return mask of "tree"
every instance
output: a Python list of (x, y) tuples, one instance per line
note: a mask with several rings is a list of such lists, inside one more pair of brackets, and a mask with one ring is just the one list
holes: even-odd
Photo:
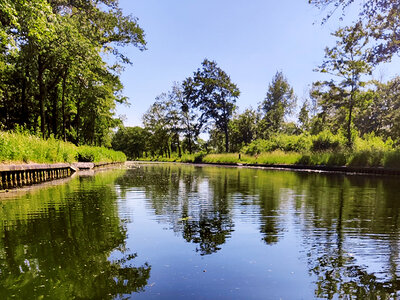
[(152, 104), (148, 110), (143, 116), (143, 123), (146, 129), (151, 135), (149, 144), (150, 146), (150, 150), (153, 155), (157, 153), (162, 156), (165, 154), (170, 156), (170, 140), (171, 138), (168, 126), (168, 120), (167, 115), (166, 104), (163, 100), (166, 96), (164, 93), (156, 98), (156, 102)]
[(231, 151), (235, 152), (239, 151), (244, 146), (250, 144), (254, 140), (255, 140), (258, 134), (257, 129), (257, 125), (260, 118), (260, 113), (251, 108), (245, 110), (242, 114), (238, 114), (234, 116), (229, 125), (230, 129)]
[[(201, 128), (201, 124), (198, 120), (198, 116), (193, 104), (190, 100), (186, 98), (184, 93), (185, 89), (185, 86), (175, 82), (170, 93), (169, 94), (171, 99), (178, 111), (179, 116), (180, 120), (180, 128), (185, 138), (188, 148), (189, 153), (191, 154), (193, 150), (193, 147), (199, 136)], [(186, 81), (186, 85), (188, 84)]]
[[(0, 121), (5, 129), (13, 129), (17, 124), (35, 132), (41, 132), (44, 138), (50, 135), (77, 143), (84, 143), (100, 145), (107, 145), (110, 141), (110, 129), (119, 124), (114, 111), (116, 103), (125, 103), (126, 99), (121, 95), (122, 85), (119, 78), (119, 73), (123, 65), (131, 61), (119, 51), (121, 46), (133, 45), (141, 50), (145, 49), (144, 33), (137, 23), (137, 19), (130, 16), (124, 16), (116, 0), (102, 0), (98, 1), (84, 0), (77, 1), (63, 0), (1, 0), (0, 5), (0, 72)], [(104, 62), (104, 53), (113, 54), (116, 60), (114, 64)]]
[[(338, 39), (334, 47), (325, 49), (325, 61), (317, 70), (323, 73), (327, 73), (339, 79), (341, 81), (334, 80), (319, 82), (315, 85), (329, 88), (331, 93), (335, 97), (330, 97), (324, 100), (332, 105), (343, 108), (347, 111), (346, 134), (349, 147), (353, 143), (351, 131), (353, 122), (353, 109), (360, 105), (359, 96), (360, 88), (365, 86), (365, 81), (363, 81), (362, 75), (370, 75), (372, 71), (372, 67), (370, 63), (370, 53), (366, 47), (368, 45), (369, 39), (360, 28), (354, 29), (354, 27), (346, 27), (335, 31), (334, 36)], [(360, 22), (358, 26), (363, 26)]]
[(309, 112), (310, 114), (309, 108), (309, 104), (307, 100), (305, 101), (304, 101), (299, 113), (298, 122), (299, 120), (301, 130), (307, 132), (309, 131), (310, 127), (310, 117)]
[[(374, 40), (371, 60), (376, 64), (382, 62), (389, 61), (393, 55), (399, 52), (400, 48), (400, 8), (397, 0), (364, 0), (360, 8), (358, 19), (353, 23), (356, 23), (352, 26), (354, 30), (361, 30), (361, 27), (357, 24), (361, 23), (364, 33)], [(309, 3), (319, 8), (326, 8), (330, 9), (328, 15), (323, 19), (323, 23), (327, 21), (339, 8), (342, 8), (343, 12), (350, 6), (358, 3), (358, 1), (352, 0), (308, 0)]]
[(224, 133), (225, 141), (225, 151), (229, 152), (229, 122), (234, 112), (236, 100), (240, 94), (238, 87), (233, 83), (232, 83), (230, 78), (222, 69), (218, 67), (216, 62), (205, 59), (202, 64), (202, 69), (199, 69), (194, 73), (193, 78), (187, 78), (184, 83), (184, 93), (187, 100), (202, 113), (198, 122), (201, 124), (207, 123), (208, 119), (212, 119), (216, 127)]
[(289, 84), (282, 72), (277, 72), (270, 83), (266, 97), (260, 105), (260, 109), (264, 114), (260, 123), (261, 131), (265, 138), (269, 136), (270, 132), (278, 132), (282, 127), (284, 120), (285, 116), (289, 115), (296, 103), (296, 97), (293, 89)]
[(373, 87), (361, 94), (366, 100), (363, 102), (365, 103), (360, 112), (355, 118), (354, 122), (361, 135), (368, 134), (374, 134), (386, 138), (391, 138), (392, 140), (399, 141), (400, 137), (400, 78), (397, 77), (385, 83), (373, 81)]
[(143, 153), (146, 152), (147, 148), (146, 141), (149, 137), (149, 133), (144, 129), (140, 127), (136, 126), (137, 127), (123, 127), (118, 130), (115, 134), (112, 139), (112, 148), (117, 151), (123, 151), (128, 158), (129, 159), (135, 159), (143, 157)]

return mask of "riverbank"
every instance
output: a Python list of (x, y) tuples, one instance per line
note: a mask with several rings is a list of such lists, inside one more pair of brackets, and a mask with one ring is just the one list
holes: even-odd
[(125, 162), (127, 157), (121, 152), (112, 150), (104, 147), (82, 146), (77, 146), (71, 143), (58, 140), (51, 138), (45, 140), (33, 135), (25, 133), (13, 132), (0, 132), (0, 164), (18, 164), (37, 163), (41, 164), (66, 163), (83, 162), (102, 163)]
[(23, 187), (35, 185), (41, 183), (53, 181), (70, 177), (77, 172), (93, 172), (94, 169), (105, 169), (111, 167), (115, 167), (122, 164), (117, 162), (111, 163), (84, 163), (75, 163), (71, 164), (67, 163), (45, 164), (0, 164), (0, 192), (7, 191), (10, 189), (22, 188)]
[(298, 153), (294, 152), (275, 151), (252, 156), (238, 153), (224, 154), (208, 154), (200, 153), (189, 155), (183, 155), (182, 157), (160, 158), (149, 160), (140, 160), (144, 163), (150, 161), (187, 163), (211, 165), (250, 167), (304, 171), (325, 172), (332, 172), (366, 174), (395, 175), (400, 175), (400, 152), (397, 150), (381, 151), (339, 152)]

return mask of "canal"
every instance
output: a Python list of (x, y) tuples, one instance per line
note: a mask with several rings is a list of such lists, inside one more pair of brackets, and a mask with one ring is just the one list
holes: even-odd
[(168, 164), (144, 165), (135, 169), (117, 169), (100, 172), (93, 176), (78, 176), (65, 183), (31, 190), (22, 194), (12, 193), (0, 199), (0, 299), (308, 299), (335, 299), (339, 298), (376, 299), (390, 299), (400, 296), (400, 186), (398, 177), (382, 177), (276, 171), (240, 168), (204, 167)]

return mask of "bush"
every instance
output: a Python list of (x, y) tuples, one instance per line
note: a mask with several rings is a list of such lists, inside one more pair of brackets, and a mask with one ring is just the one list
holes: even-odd
[(345, 141), (346, 143), (345, 138), (341, 135), (335, 135), (330, 132), (331, 131), (325, 130), (324, 130), (317, 135), (312, 137), (312, 142), (311, 151), (338, 151), (344, 149)]
[(396, 149), (385, 153), (384, 155), (383, 162), (383, 166), (387, 168), (400, 168), (400, 149)]
[(373, 134), (368, 134), (361, 137), (357, 137), (354, 142), (354, 147), (353, 147), (355, 152), (366, 151), (389, 151), (394, 148), (393, 147), (393, 142), (390, 138), (385, 141), (380, 137), (378, 137)]
[(241, 152), (252, 155), (258, 154), (266, 152), (272, 152), (276, 150), (280, 150), (288, 152), (301, 152), (308, 151), (312, 145), (311, 137), (307, 135), (296, 135), (276, 134), (268, 140), (259, 139), (254, 141), (248, 145), (242, 148)]

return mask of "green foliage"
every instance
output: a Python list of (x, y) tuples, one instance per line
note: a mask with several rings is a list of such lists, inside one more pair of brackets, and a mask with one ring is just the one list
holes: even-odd
[(359, 97), (360, 91), (366, 84), (362, 79), (362, 75), (371, 75), (372, 69), (369, 56), (372, 50), (366, 48), (369, 44), (369, 37), (364, 33), (363, 24), (360, 22), (353, 27), (346, 27), (338, 29), (333, 35), (337, 38), (335, 47), (325, 49), (325, 59), (323, 63), (317, 70), (322, 73), (327, 73), (333, 76), (334, 79), (315, 83), (315, 87), (319, 87), (319, 91), (316, 91), (327, 107), (332, 106), (346, 110), (346, 120), (345, 124), (347, 142), (348, 146), (352, 146), (353, 142), (352, 137), (352, 129), (355, 109), (361, 106), (362, 97)]
[(395, 168), (400, 169), (400, 149), (395, 149), (395, 150), (384, 153), (383, 164), (384, 167), (389, 168)]
[[(370, 59), (374, 64), (390, 61), (394, 54), (398, 53), (400, 48), (398, 41), (398, 29), (400, 21), (399, 16), (399, 8), (398, 1), (394, 0), (365, 0), (360, 6), (358, 2), (353, 0), (309, 0), (308, 2), (316, 7), (325, 9), (329, 8), (327, 16), (323, 20), (323, 24), (341, 7), (343, 11), (342, 17), (346, 9), (353, 4), (358, 6), (359, 12), (352, 27), (353, 31), (362, 30), (364, 35), (366, 35), (375, 41), (372, 44), (373, 48)], [(358, 24), (362, 23), (362, 29), (361, 29)]]
[(76, 161), (107, 162), (122, 162), (126, 160), (125, 155), (121, 152), (117, 152), (106, 148), (85, 146), (78, 147), (71, 143), (62, 141), (52, 138), (45, 140), (25, 132), (4, 132), (0, 131), (0, 163), (55, 163), (62, 162), (71, 163)]
[(117, 133), (113, 136), (112, 141), (112, 148), (117, 151), (121, 151), (130, 159), (136, 159), (142, 157), (145, 151), (147, 151), (147, 145), (146, 141), (149, 137), (149, 133), (144, 129), (140, 127), (124, 127), (119, 129)]
[(126, 157), (124, 153), (101, 147), (81, 146), (79, 147), (78, 148), (77, 155), (76, 159), (80, 162), (122, 162), (126, 161)]
[(237, 163), (250, 164), (264, 164), (268, 165), (287, 164), (294, 164), (298, 161), (302, 154), (291, 152), (287, 152), (276, 150), (276, 151), (265, 153), (258, 155), (253, 156), (242, 154), (240, 154), (240, 160), (239, 157), (239, 153), (219, 154), (209, 154), (205, 156), (202, 160), (202, 162), (207, 163), (214, 163), (233, 164)]
[[(233, 117), (229, 124), (230, 146), (230, 152), (238, 152), (244, 146), (249, 144), (256, 138), (257, 132), (257, 126), (260, 119), (260, 113), (250, 108), (245, 110), (242, 114), (238, 114)], [(211, 139), (213, 136), (211, 133)], [(216, 144), (216, 141), (213, 143)]]
[[(0, 6), (0, 129), (11, 130), (17, 125), (23, 126), (33, 132), (40, 131), (43, 137), (51, 136), (78, 144), (110, 146), (110, 138), (111, 130), (119, 125), (120, 120), (115, 117), (116, 103), (126, 103), (126, 99), (121, 93), (123, 87), (119, 77), (119, 73), (124, 63), (130, 63), (129, 59), (120, 53), (120, 46), (132, 44), (142, 50), (146, 49), (143, 30), (138, 26), (136, 18), (123, 15), (117, 0), (81, 1), (12, 0), (1, 0)], [(113, 54), (116, 62), (108, 64), (111, 59), (104, 59), (105, 54)]]
[(73, 162), (77, 153), (77, 147), (71, 143), (62, 142), (53, 138), (48, 139), (46, 141), (36, 136), (30, 135), (26, 133), (21, 133), (1, 132), (0, 130), (0, 162), (23, 162), (27, 163), (32, 162), (43, 163), (66, 162)]
[(267, 140), (259, 139), (254, 141), (247, 146), (243, 147), (242, 150), (243, 153), (254, 155), (255, 154), (259, 154), (263, 152), (271, 152), (276, 150), (280, 150), (288, 152), (302, 152), (307, 151), (310, 149), (312, 141), (311, 137), (307, 135), (295, 135), (277, 134), (272, 136)]
[(228, 75), (222, 69), (218, 67), (216, 62), (205, 59), (202, 64), (202, 69), (199, 69), (194, 73), (193, 78), (188, 78), (183, 82), (185, 98), (194, 105), (192, 106), (201, 112), (200, 124), (205, 124), (210, 119), (214, 122), (214, 126), (224, 134), (225, 138), (225, 151), (229, 153), (229, 122), (235, 109), (235, 103), (240, 94), (239, 88), (233, 83)]
[(272, 133), (276, 133), (281, 129), (284, 122), (284, 117), (292, 112), (292, 110), (296, 104), (296, 97), (293, 89), (289, 84), (282, 72), (277, 72), (269, 85), (268, 90), (266, 97), (260, 106), (260, 109), (264, 114), (260, 123), (260, 131), (264, 137), (269, 137)]
[(185, 154), (181, 157), (180, 161), (182, 162), (189, 163), (199, 163), (203, 162), (203, 158), (207, 155), (206, 154), (205, 152), (198, 152), (194, 154)]
[(345, 139), (342, 135), (338, 134), (336, 135), (332, 134), (329, 130), (324, 130), (317, 135), (312, 137), (312, 144), (310, 150), (313, 151), (338, 151), (344, 148), (345, 143)]

